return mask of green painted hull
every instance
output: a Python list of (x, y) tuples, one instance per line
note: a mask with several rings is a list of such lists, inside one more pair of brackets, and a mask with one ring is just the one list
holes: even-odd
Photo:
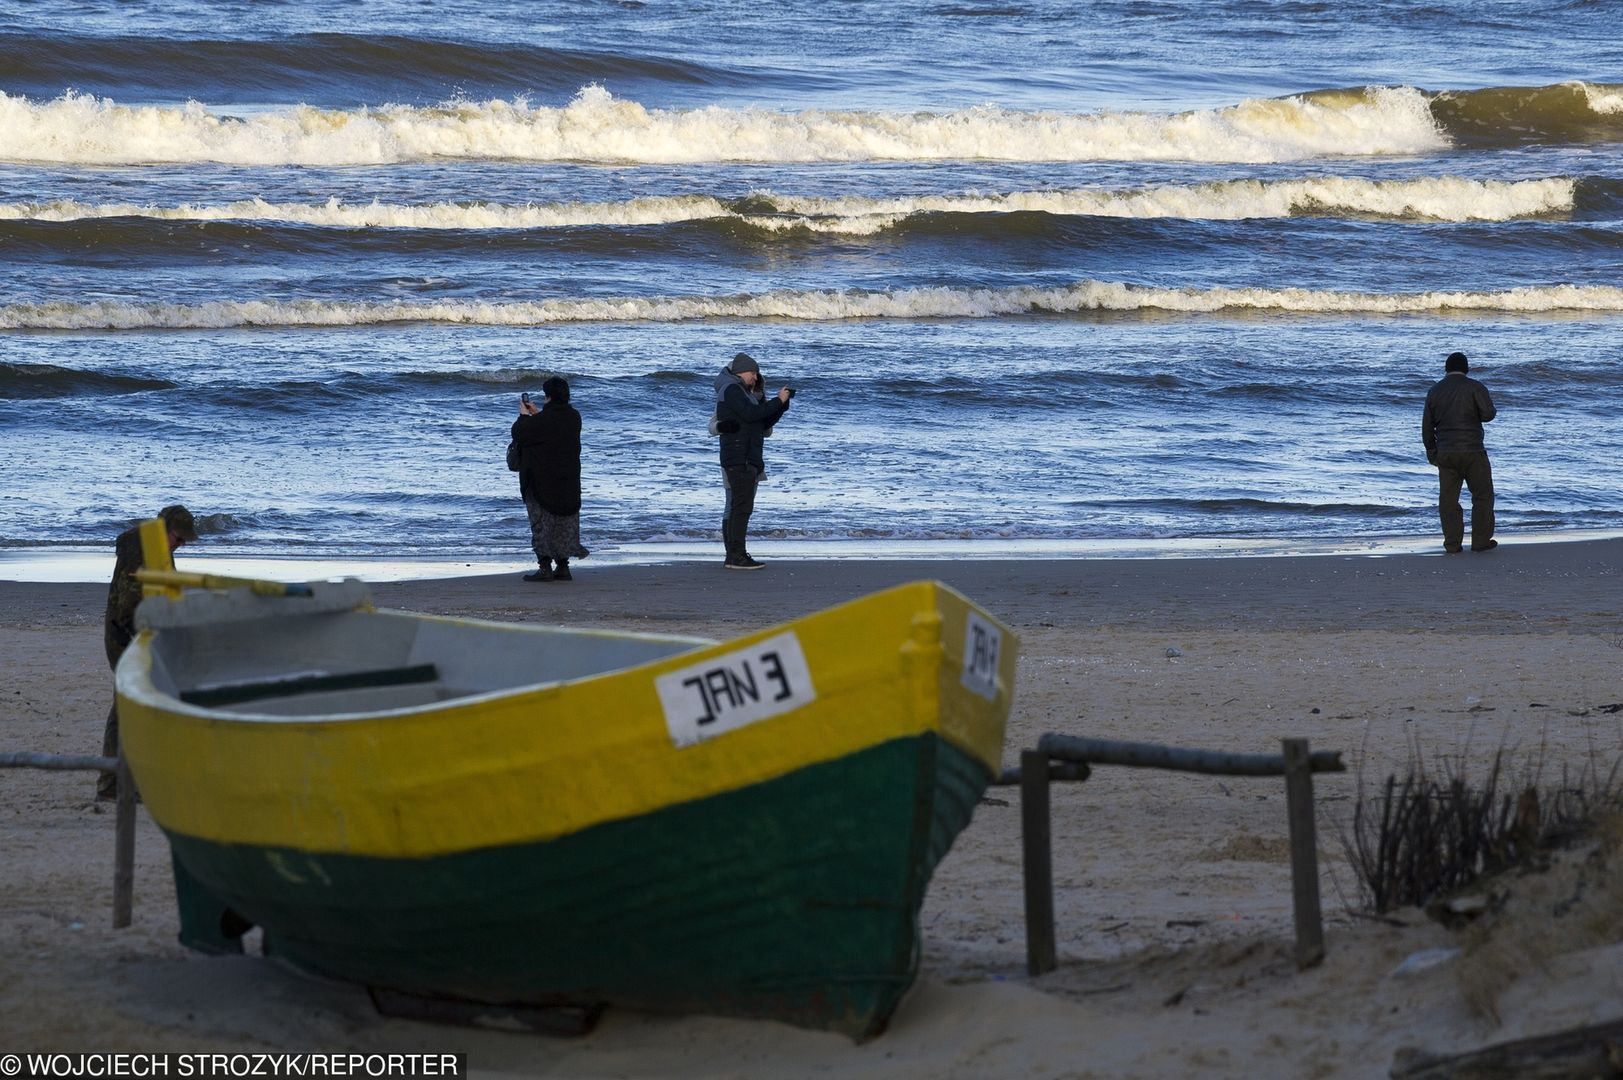
[[(420, 859), (381, 859), (214, 843), (172, 833), (185, 939), (204, 913), (224, 905), (265, 929), (271, 951), (315, 971), (374, 987), (496, 1004), (609, 1003), (651, 1010), (767, 1018), (869, 1038), (881, 1031), (914, 977), (919, 953), (918, 914), (930, 874), (971, 815), (990, 777), (983, 763), (932, 733), (885, 743), (745, 789), (594, 827), (559, 839)], [(205, 944), (214, 926), (193, 936)]]

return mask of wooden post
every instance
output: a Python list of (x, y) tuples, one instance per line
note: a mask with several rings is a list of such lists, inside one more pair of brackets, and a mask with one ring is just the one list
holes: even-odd
[[(1038, 738), (1037, 749), (1055, 760), (1163, 769), (1221, 775), (1279, 776), (1285, 772), (1280, 755), (1243, 754), (1171, 747), (1155, 744), (1088, 738), (1049, 733)], [(1337, 751), (1322, 751), (1309, 756), (1313, 772), (1346, 771)]]
[(1049, 759), (1045, 753), (1033, 750), (1021, 752), (1021, 809), (1028, 974), (1035, 976), (1052, 971), (1057, 967), (1051, 861)]
[(117, 789), (115, 830), (115, 863), (113, 889), (113, 929), (127, 928), (132, 922), (136, 791), (134, 782), (126, 761), (121, 755), (116, 767)]
[(0, 752), (0, 768), (14, 767), (44, 769), (48, 770), (114, 772), (117, 763), (115, 758), (96, 755), (63, 755), (26, 751)]
[(1288, 810), (1297, 963), (1300, 970), (1317, 965), (1325, 957), (1316, 854), (1316, 838), (1311, 756), (1307, 739), (1286, 738), (1282, 740)]

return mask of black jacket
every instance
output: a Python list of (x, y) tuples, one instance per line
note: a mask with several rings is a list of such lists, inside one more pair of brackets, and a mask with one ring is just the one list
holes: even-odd
[[(723, 468), (747, 465), (765, 471), (763, 447), (765, 432), (777, 422), (788, 408), (788, 404), (774, 397), (758, 402), (748, 393), (737, 376), (724, 369), (716, 380), (717, 394), (716, 416), (723, 430), (720, 435), (720, 463)], [(737, 425), (736, 430), (728, 430), (730, 421)]]
[(1447, 375), (1430, 389), (1427, 396), (1422, 421), (1422, 438), (1428, 460), (1434, 463), (1439, 453), (1485, 451), (1483, 424), (1496, 418), (1496, 408), (1485, 386), (1461, 372), (1454, 372)]
[(566, 402), (549, 401), (535, 415), (522, 415), (512, 424), (511, 437), (519, 446), (521, 455), (520, 482), (521, 494), (527, 499), (533, 498), (547, 512), (560, 516), (578, 515), (581, 507), (580, 414)]

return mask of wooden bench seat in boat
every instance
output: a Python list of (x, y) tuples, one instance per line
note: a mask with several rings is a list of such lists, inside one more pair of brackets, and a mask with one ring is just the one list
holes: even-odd
[(223, 707), (272, 698), (280, 698), (315, 693), (400, 686), (435, 682), (440, 678), (436, 664), (421, 664), (328, 674), (322, 673), (201, 687), (182, 691), (178, 695), (183, 702), (206, 707)]

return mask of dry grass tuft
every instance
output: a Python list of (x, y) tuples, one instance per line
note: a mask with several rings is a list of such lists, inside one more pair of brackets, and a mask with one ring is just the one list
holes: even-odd
[(1540, 787), (1536, 763), (1510, 769), (1503, 747), (1495, 753), (1479, 781), (1471, 780), (1464, 765), (1448, 765), (1433, 775), (1416, 749), (1404, 776), (1389, 775), (1373, 796), (1361, 786), (1353, 811), (1351, 827), (1341, 829), (1341, 839), (1358, 880), (1363, 907), (1383, 914), (1410, 905), (1424, 906), (1468, 888), (1482, 878), (1535, 863), (1543, 852), (1591, 832), (1598, 821), (1623, 807), (1623, 759), (1602, 772), (1593, 753), (1575, 778), (1564, 769), (1559, 784)]
[(1460, 763), (1430, 774), (1417, 749), (1404, 776), (1389, 775), (1373, 794), (1360, 787), (1349, 828), (1341, 828), (1341, 840), (1358, 879), (1363, 908), (1383, 914), (1408, 905), (1424, 906), (1432, 916), (1461, 931), (1462, 956), (1456, 969), (1462, 997), (1473, 1010), (1498, 1022), (1501, 994), (1529, 972), (1542, 970), (1556, 956), (1623, 941), (1623, 759), (1604, 769), (1593, 750), (1577, 775), (1564, 768), (1558, 783), (1540, 785), (1538, 763), (1510, 765), (1502, 746), (1475, 782)]

